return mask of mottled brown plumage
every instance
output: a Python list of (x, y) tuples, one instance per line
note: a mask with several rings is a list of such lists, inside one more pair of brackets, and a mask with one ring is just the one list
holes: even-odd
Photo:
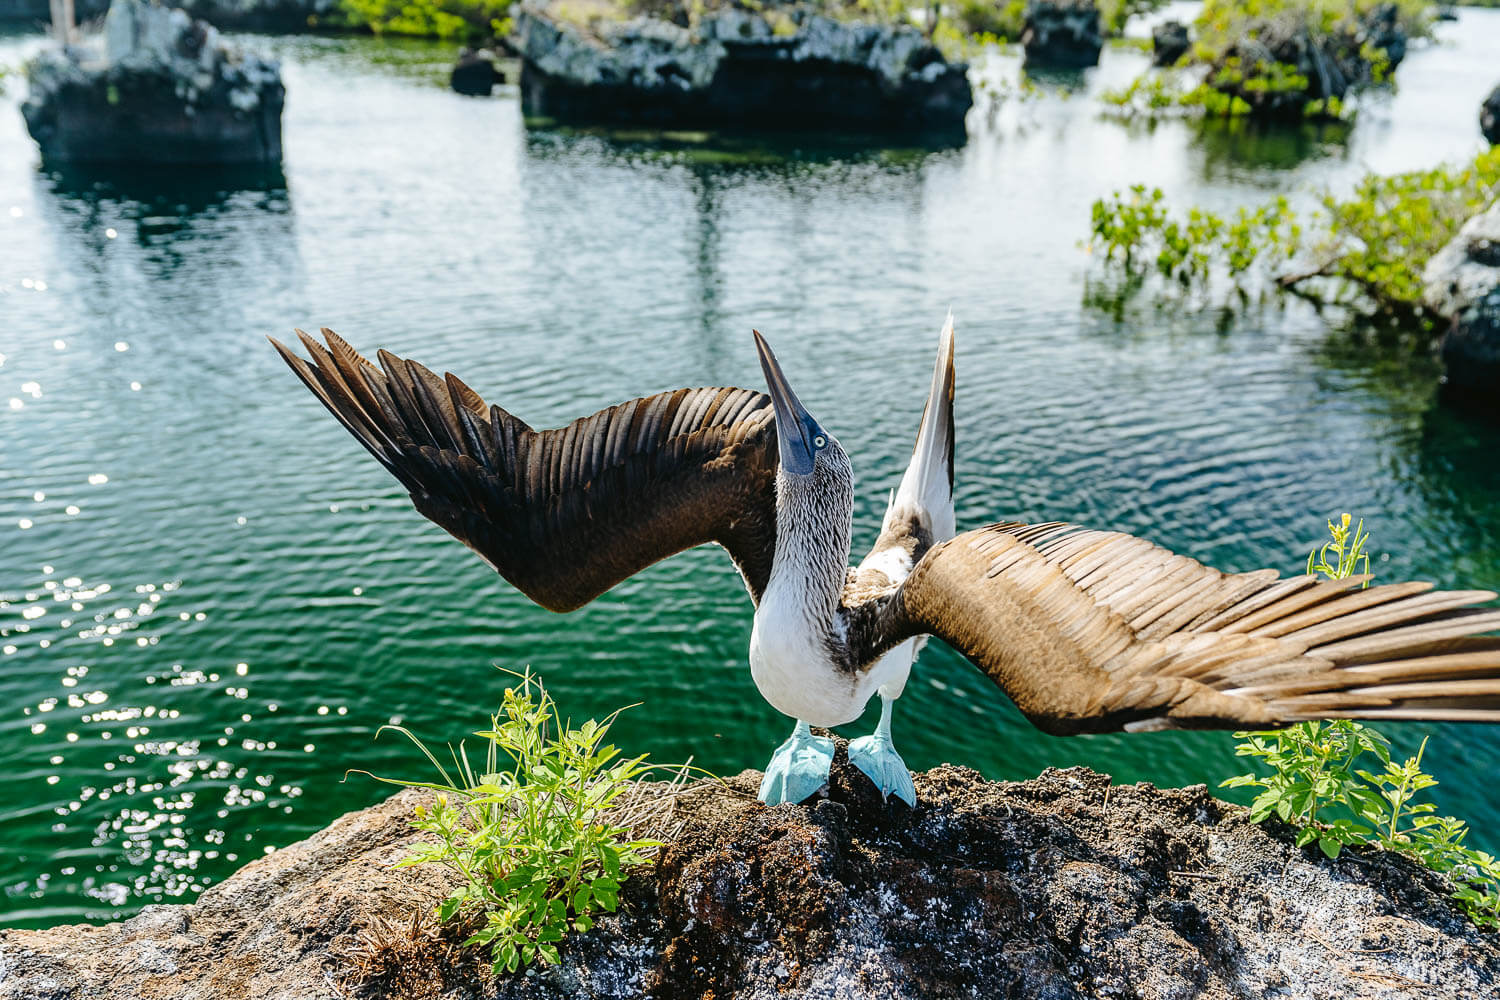
[(462, 541), (533, 601), (555, 612), (574, 610), (655, 561), (701, 543), (717, 542), (730, 552), (757, 602), (769, 576), (775, 545), (776, 430), (768, 396), (737, 388), (680, 389), (612, 406), (559, 429), (536, 431), (498, 406), (491, 406), (453, 374), (440, 377), (419, 364), (381, 351), (377, 368), (325, 328), (326, 347), (298, 330), (310, 363), (272, 340), (284, 359), (333, 414), (407, 489), (418, 510)]

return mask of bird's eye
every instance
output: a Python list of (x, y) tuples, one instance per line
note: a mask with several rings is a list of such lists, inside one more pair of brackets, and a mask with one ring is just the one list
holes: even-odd
[(816, 448), (821, 448), (825, 447), (827, 442), (825, 436), (819, 435), (814, 438), (813, 442)]

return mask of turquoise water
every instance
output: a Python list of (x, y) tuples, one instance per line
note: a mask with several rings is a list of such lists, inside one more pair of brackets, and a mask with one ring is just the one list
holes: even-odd
[[(491, 665), (536, 669), (575, 718), (638, 701), (616, 730), (624, 747), (725, 772), (760, 766), (791, 725), (758, 698), (745, 665), (750, 607), (727, 558), (703, 549), (657, 566), (568, 618), (537, 610), (424, 518), (285, 369), (263, 338), (321, 325), (453, 371), (536, 426), (553, 425), (627, 397), (686, 384), (761, 384), (749, 329), (767, 333), (804, 401), (846, 445), (859, 477), (856, 544), (869, 544), (916, 427), (939, 323), (950, 304), (958, 316), (959, 522), (1060, 518), (1134, 531), (1228, 569), (1297, 568), (1329, 516), (1347, 508), (1369, 518), (1381, 576), (1500, 586), (1500, 433), (1437, 404), (1434, 363), (1417, 348), (1354, 337), (1297, 305), (1226, 320), (1215, 308), (1126, 309), (1119, 320), (1084, 301), (1109, 298), (1084, 248), (1091, 199), (1137, 180), (1162, 185), (1174, 202), (1229, 206), (1347, 186), (1364, 170), (1415, 168), (1477, 151), (1476, 107), (1493, 78), (1500, 15), (1466, 10), (1439, 47), (1416, 51), (1401, 71), (1401, 92), (1368, 105), (1354, 128), (1265, 133), (1176, 123), (1129, 127), (1100, 117), (1089, 97), (1051, 84), (1040, 99), (973, 114), (970, 142), (954, 150), (575, 133), (525, 125), (514, 94), (475, 101), (445, 91), (446, 46), (337, 39), (250, 39), (286, 61), (285, 175), (103, 180), (40, 170), (16, 109), (23, 83), (0, 99), (0, 750), (9, 766), (0, 807), (0, 924), (27, 926), (121, 916), (154, 899), (185, 900), (251, 858), (302, 837), (387, 790), (345, 768), (424, 777), (416, 752), (374, 730), (393, 719), (438, 742), (479, 727), (505, 680)], [(930, 646), (897, 712), (897, 741), (914, 768), (959, 761), (1000, 779), (1083, 762), (1126, 781), (1215, 782), (1237, 768), (1227, 734), (1052, 738), (1032, 730), (993, 686), (948, 649)], [(1500, 728), (1391, 726), (1408, 750), (1428, 731), (1441, 807), (1468, 817), (1498, 847)], [(1145, 57), (1112, 48), (1099, 71), (1068, 86), (1093, 90), (1130, 79)], [(39, 37), (0, 36), (0, 62), (16, 64)], [(986, 72), (1014, 75), (1015, 59), (995, 57)]]

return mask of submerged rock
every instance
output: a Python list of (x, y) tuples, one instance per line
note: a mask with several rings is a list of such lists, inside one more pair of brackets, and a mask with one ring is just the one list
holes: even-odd
[(277, 63), (227, 46), (212, 25), (191, 19), (185, 12), (140, 0), (114, 0), (106, 17), (101, 49), (98, 43), (46, 49), (25, 67), (30, 91), (22, 110), (30, 133), (40, 146), (44, 160), (57, 162), (210, 163), (278, 163), (282, 153), (280, 120), (285, 96)]
[(504, 73), (499, 67), (497, 55), (486, 49), (475, 50), (464, 48), (450, 75), (450, 86), (457, 93), (473, 96), (489, 96), (495, 86), (505, 82)]
[(1156, 25), (1152, 30), (1153, 53), (1153, 65), (1160, 67), (1173, 66), (1189, 49), (1191, 44), (1188, 26), (1179, 21), (1169, 20)]
[(684, 828), (654, 869), (636, 874), (622, 887), (620, 912), (561, 943), (561, 966), (494, 980), (479, 954), (455, 950), (456, 936), (413, 921), (452, 886), (435, 866), (392, 871), (414, 837), (406, 821), (426, 793), (407, 791), (249, 865), (186, 906), (154, 906), (122, 924), (0, 932), (0, 1000), (56, 996), (111, 1000), (149, 996), (179, 1000), (508, 998), (813, 1000), (883, 998), (1019, 997), (1054, 1000), (1117, 997), (1235, 1000), (1254, 997), (1469, 998), (1494, 995), (1500, 980), (1500, 946), (1454, 910), (1438, 877), (1383, 851), (1347, 851), (1336, 861), (1294, 846), (1289, 830), (1251, 825), (1244, 809), (1215, 800), (1206, 790), (1119, 786), (1086, 769), (1049, 770), (1033, 781), (995, 784), (964, 768), (944, 766), (916, 776), (919, 806), (889, 805), (846, 763), (841, 740), (828, 799), (809, 805), (766, 808), (753, 798), (760, 775), (749, 771), (726, 783), (700, 782), (675, 801)]
[(1500, 144), (1500, 85), (1497, 85), (1481, 104), (1479, 119), (1481, 132), (1485, 139), (1492, 144)]
[(1444, 391), (1457, 402), (1493, 413), (1500, 413), (1500, 287), (1496, 287), (1457, 314), (1441, 342), (1441, 356), (1445, 366)]
[(800, 5), (768, 5), (762, 11), (728, 6), (704, 13), (692, 28), (668, 19), (641, 16), (624, 22), (598, 21), (588, 30), (563, 20), (542, 6), (528, 5), (515, 18), (523, 103), (527, 113), (566, 119), (682, 126), (747, 126), (795, 129), (813, 127), (868, 131), (903, 130), (961, 131), (972, 97), (964, 64), (947, 62), (937, 48), (911, 26), (840, 22)]
[(1097, 66), (1104, 40), (1100, 13), (1095, 0), (1029, 0), (1026, 7), (1026, 26), (1021, 39), (1027, 64), (1049, 67), (1068, 68)]

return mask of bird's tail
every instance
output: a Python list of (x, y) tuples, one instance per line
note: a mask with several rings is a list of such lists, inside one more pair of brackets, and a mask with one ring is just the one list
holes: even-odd
[(916, 509), (927, 514), (936, 541), (941, 541), (953, 537), (955, 530), (953, 495), (954, 420), (954, 393), (955, 385), (953, 316), (950, 310), (941, 332), (938, 352), (929, 393), (911, 459), (887, 514), (888, 520), (895, 512)]

